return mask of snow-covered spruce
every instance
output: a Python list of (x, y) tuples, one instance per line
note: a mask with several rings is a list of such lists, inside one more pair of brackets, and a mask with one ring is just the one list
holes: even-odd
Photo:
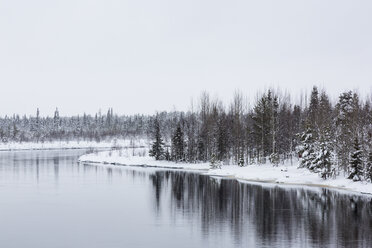
[(154, 122), (154, 142), (153, 142), (151, 150), (149, 151), (149, 155), (155, 158), (156, 160), (160, 160), (165, 159), (164, 143), (160, 132), (160, 126), (159, 121), (157, 116)]
[(354, 181), (361, 181), (363, 177), (363, 168), (362, 155), (362, 151), (359, 142), (358, 138), (356, 136), (354, 143), (354, 149), (355, 149), (352, 155), (351, 154), (350, 166), (351, 172), (348, 178), (348, 179), (352, 179)]
[(372, 151), (370, 151), (369, 154), (368, 159), (366, 165), (366, 177), (367, 181), (372, 183)]
[(312, 130), (308, 127), (305, 132), (302, 133), (300, 139), (300, 143), (301, 141), (299, 148), (298, 148), (300, 156), (300, 165), (302, 168), (306, 168), (310, 169), (314, 168), (313, 163), (315, 159), (314, 139)]

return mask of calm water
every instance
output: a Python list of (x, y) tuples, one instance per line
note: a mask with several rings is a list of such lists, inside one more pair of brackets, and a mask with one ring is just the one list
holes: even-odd
[(238, 183), (233, 180), (220, 180), (192, 173), (138, 168), (85, 165), (76, 164), (78, 156), (86, 152), (82, 150), (71, 150), (67, 151), (38, 151), (0, 152), (0, 247), (72, 248), (77, 247), (100, 247), (104, 248), (117, 247), (240, 247), (372, 247), (372, 206), (369, 198), (365, 196), (352, 196), (328, 190), (313, 190), (271, 187)]

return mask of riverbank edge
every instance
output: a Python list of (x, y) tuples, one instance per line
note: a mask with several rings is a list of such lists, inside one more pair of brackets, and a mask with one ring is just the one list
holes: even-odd
[(80, 140), (82, 141), (74, 140), (67, 141), (61, 140), (62, 141), (40, 142), (24, 142), (20, 143), (16, 142), (4, 143), (0, 142), (0, 152), (12, 151), (45, 150), (65, 150), (88, 149), (100, 149), (121, 148), (146, 148), (148, 145), (148, 140), (146, 139), (133, 140), (129, 139), (118, 139), (114, 140), (103, 140), (99, 142), (95, 141), (90, 141)]
[[(46, 150), (44, 151), (62, 150), (72, 150), (87, 149), (91, 149), (92, 147), (88, 146), (84, 146), (80, 147), (70, 147), (52, 148), (54, 147), (47, 148), (49, 147), (43, 148), (16, 148), (0, 149), (0, 152), (21, 151), (41, 151)], [(112, 148), (109, 146), (104, 146), (100, 147), (93, 147), (94, 149), (107, 149)]]
[(242, 183), (257, 184), (268, 186), (291, 187), (301, 188), (306, 187), (313, 189), (322, 189), (324, 188), (333, 190), (338, 191), (345, 194), (358, 195), (367, 196), (372, 198), (372, 192), (364, 192), (349, 188), (323, 184), (300, 183), (280, 182), (273, 180), (269, 180), (251, 179), (240, 177), (236, 175), (227, 175), (208, 173), (211, 169), (199, 168), (201, 169), (182, 167), (183, 166), (175, 167), (158, 165), (136, 164), (126, 164), (115, 162), (107, 162), (105, 161), (101, 162), (85, 160), (81, 160), (79, 157), (78, 163), (83, 164), (105, 165), (120, 166), (134, 167), (151, 168), (175, 170), (189, 172), (193, 172), (212, 177), (217, 177), (223, 179), (237, 180)]

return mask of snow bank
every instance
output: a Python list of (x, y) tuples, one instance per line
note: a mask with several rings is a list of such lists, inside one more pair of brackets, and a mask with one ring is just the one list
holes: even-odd
[(206, 171), (210, 168), (209, 163), (200, 163), (196, 164), (188, 163), (179, 163), (164, 161), (157, 161), (152, 157), (148, 157), (148, 148), (133, 148), (135, 149), (128, 148), (128, 149), (109, 151), (100, 152), (89, 154), (84, 155), (79, 158), (79, 162), (84, 163), (98, 163), (120, 165), (134, 166), (153, 167), (166, 168), (177, 169), (198, 170), (202, 170)]
[(310, 172), (308, 169), (302, 168), (298, 168), (298, 165), (292, 165), (288, 164), (275, 167), (269, 164), (263, 165), (251, 165), (244, 167), (234, 166), (224, 166), (220, 169), (210, 170), (205, 174), (216, 176), (230, 177), (235, 179), (256, 182), (263, 182), (290, 185), (298, 185), (337, 188), (343, 190), (353, 191), (357, 193), (363, 193), (372, 194), (372, 184), (365, 182), (355, 182), (345, 178), (341, 175), (333, 179), (323, 180), (318, 174)]
[(122, 147), (143, 147), (148, 146), (148, 141), (144, 139), (138, 139), (134, 140), (126, 139), (113, 139), (99, 142), (91, 141), (63, 141), (41, 142), (28, 142), (18, 143), (14, 142), (4, 143), (0, 143), (0, 151), (21, 150), (26, 150), (61, 149), (70, 149), (93, 148), (99, 148)]
[(78, 162), (85, 163), (95, 163), (119, 165), (137, 166), (166, 168), (194, 170), (210, 176), (217, 176), (252, 182), (268, 183), (286, 185), (328, 187), (338, 189), (352, 191), (356, 193), (365, 193), (372, 194), (372, 184), (365, 182), (354, 182), (345, 178), (341, 175), (334, 179), (323, 180), (319, 175), (311, 172), (304, 168), (298, 168), (297, 162), (292, 165), (289, 163), (275, 167), (270, 164), (260, 165), (252, 165), (241, 167), (234, 165), (226, 165), (219, 169), (210, 169), (209, 163), (200, 163), (196, 164), (184, 163), (179, 163), (164, 161), (157, 161), (153, 158), (148, 156), (148, 149), (124, 149), (126, 150), (98, 152), (93, 154), (87, 154), (80, 157)]

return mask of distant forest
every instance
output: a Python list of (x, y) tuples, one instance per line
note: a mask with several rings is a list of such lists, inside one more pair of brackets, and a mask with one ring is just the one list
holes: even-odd
[(226, 105), (217, 98), (211, 98), (208, 93), (203, 92), (195, 105), (190, 107), (189, 111), (160, 112), (153, 115), (137, 115), (127, 116), (114, 114), (112, 108), (105, 114), (86, 115), (67, 117), (61, 117), (57, 108), (53, 117), (41, 117), (38, 109), (35, 116), (7, 116), (0, 118), (0, 138), (2, 142), (34, 142), (80, 140), (102, 141), (115, 138), (122, 139), (147, 138), (154, 141), (150, 154), (157, 159), (192, 162), (209, 161), (226, 164), (237, 164), (244, 166), (255, 163), (260, 164), (270, 162), (275, 166), (289, 159), (300, 158), (300, 166), (308, 168), (326, 178), (342, 173), (354, 180), (372, 180), (372, 120), (371, 97), (361, 98), (357, 92), (349, 91), (342, 93), (336, 102), (331, 102), (327, 92), (314, 86), (308, 99), (302, 95), (301, 104), (293, 104), (290, 94), (283, 94), (274, 90), (268, 90), (259, 95), (250, 108), (241, 92), (236, 92), (230, 104)]

